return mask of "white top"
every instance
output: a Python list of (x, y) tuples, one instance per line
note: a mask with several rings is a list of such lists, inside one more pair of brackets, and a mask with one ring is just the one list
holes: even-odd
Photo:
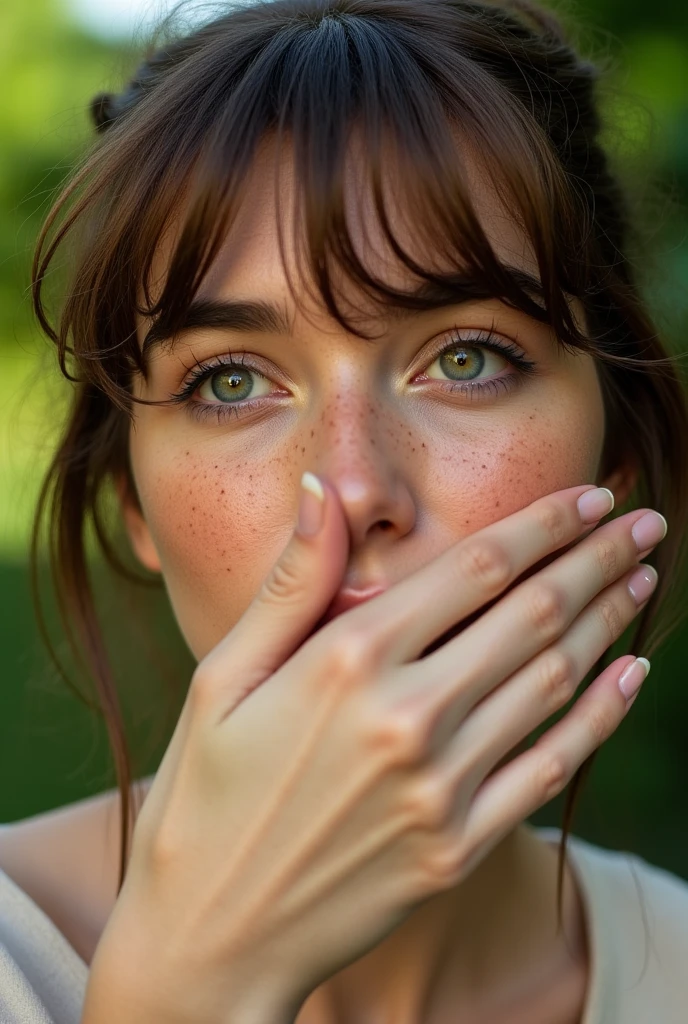
[[(569, 860), (579, 883), (589, 925), (591, 971), (586, 1002), (580, 1024), (688, 1024), (688, 882), (634, 854), (609, 850), (592, 844), (574, 835), (569, 835), (567, 846)], [(558, 845), (561, 831), (558, 827), (532, 829), (542, 838)]]
[[(606, 850), (570, 834), (567, 845), (571, 863), (580, 884), (589, 923), (591, 970), (587, 1002), (580, 1024), (688, 1024), (688, 882), (629, 853)], [(0, 870), (0, 1024), (79, 1024), (89, 968), (47, 916), (5, 873)], [(561, 832), (557, 827), (532, 829), (545, 840), (557, 844)]]

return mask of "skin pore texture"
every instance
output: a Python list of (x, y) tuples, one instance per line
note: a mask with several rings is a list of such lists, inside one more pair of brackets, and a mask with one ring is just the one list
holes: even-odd
[[(248, 606), (293, 532), (302, 472), (321, 474), (337, 488), (349, 520), (351, 545), (343, 587), (392, 586), (466, 536), (556, 490), (590, 482), (613, 489), (618, 506), (635, 482), (630, 470), (598, 478), (604, 438), (604, 411), (596, 367), (590, 355), (566, 352), (547, 327), (495, 300), (474, 301), (402, 318), (372, 308), (361, 320), (377, 337), (369, 343), (344, 330), (300, 285), (298, 306), (290, 293), (278, 246), (272, 149), (262, 146), (238, 216), (198, 297), (266, 301), (281, 306), (291, 323), (291, 334), (204, 328), (186, 332), (151, 353), (148, 379), (135, 382), (138, 397), (159, 400), (179, 391), (195, 364), (233, 360), (243, 367), (242, 385), (256, 404), (244, 411), (216, 398), (207, 377), (189, 403), (164, 407), (136, 406), (129, 447), (139, 503), (123, 495), (123, 509), (133, 548), (146, 567), (162, 573), (179, 626), (194, 656), (200, 660), (225, 636)], [(556, 852), (524, 823), (503, 839), (460, 886), (429, 899), (377, 947), (319, 987), (303, 1005), (297, 1024), (433, 1024), (461, 1020), (499, 1024), (573, 1024), (580, 1019), (588, 978), (584, 908), (570, 868), (565, 876), (564, 933), (556, 936)], [(398, 287), (414, 283), (386, 249), (366, 192), (358, 187), (354, 163), (347, 178), (347, 216), (357, 250), (370, 269)], [(472, 177), (473, 200), (496, 252), (506, 263), (536, 272), (528, 242), (476, 168)], [(537, 369), (526, 375), (499, 353), (480, 348), (486, 362), (478, 374), (474, 348), (464, 379), (503, 379), (499, 388), (471, 395), (457, 391), (437, 355), (452, 344), (474, 345), (492, 329), (498, 344), (513, 344)], [(397, 238), (422, 262), (430, 259), (412, 226), (404, 223), (402, 197), (389, 210)], [(283, 223), (289, 225), (293, 199), (289, 163), (285, 161), (280, 187)], [(170, 250), (163, 245), (156, 261), (161, 278)], [(287, 256), (295, 277), (291, 236), (286, 230)], [(356, 301), (342, 280), (340, 296)]]

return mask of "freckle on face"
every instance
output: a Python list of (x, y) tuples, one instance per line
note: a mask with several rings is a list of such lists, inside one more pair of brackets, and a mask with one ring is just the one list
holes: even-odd
[[(301, 469), (318, 468), (325, 474), (358, 474), (359, 493), (369, 493), (382, 478), (381, 493), (392, 495), (383, 517), (395, 525), (397, 492), (407, 492), (419, 516), (407, 535), (400, 537), (393, 530), (375, 531), (354, 555), (361, 567), (378, 569), (394, 580), (412, 571), (463, 537), (557, 489), (593, 481), (599, 464), (603, 427), (598, 398), (587, 379), (561, 373), (539, 387), (540, 401), (510, 399), (471, 411), (464, 407), (416, 418), (365, 397), (352, 406), (339, 377), (316, 416), (282, 433), (268, 422), (265, 431), (208, 431), (178, 416), (175, 437), (154, 412), (141, 412), (142, 427), (132, 448), (132, 462), (144, 512), (160, 557), (168, 590), (177, 618), (193, 652), (200, 658), (219, 641), (243, 613), (292, 534)], [(263, 225), (260, 231), (247, 231), (247, 248), (239, 258), (233, 281), (243, 273), (248, 293), (263, 290), (277, 248), (275, 231)], [(268, 203), (251, 206), (257, 216), (270, 216)], [(323, 362), (323, 381), (330, 368)]]
[[(157, 452), (153, 444), (138, 454), (136, 467), (142, 502), (163, 561), (163, 569), (175, 611), (194, 653), (200, 656), (216, 644), (242, 613), (291, 535), (296, 499), (291, 443), (284, 458), (269, 451), (250, 460), (212, 460), (200, 445), (195, 458), (177, 462), (162, 432)], [(560, 420), (554, 413), (539, 415), (537, 429), (480, 428), (483, 443), (477, 446), (447, 435), (422, 440), (423, 457), (406, 470), (420, 498), (430, 533), (414, 535), (413, 558), (417, 567), (457, 540), (522, 507), (546, 493), (594, 479), (600, 452), (600, 438), (585, 426), (585, 408), (575, 417), (573, 405)], [(394, 575), (396, 557), (393, 543), (387, 552), (385, 568)], [(361, 454), (352, 449), (345, 459), (360, 462)], [(190, 477), (198, 482), (186, 490), (179, 484)], [(313, 441), (307, 428), (308, 440), (298, 445), (302, 453)], [(394, 448), (389, 440), (383, 458), (389, 459)], [(202, 464), (221, 467), (204, 475)], [(538, 457), (545, 445), (550, 452), (546, 461)], [(456, 447), (468, 453), (457, 458)], [(406, 562), (406, 572), (415, 567)]]
[[(481, 462), (463, 458), (464, 472), (469, 482), (479, 467), (479, 481), (455, 492), (453, 504), (445, 504), (460, 536), (474, 531), (525, 506), (545, 494), (581, 483), (594, 482), (600, 460), (602, 437), (601, 424), (596, 418), (586, 424), (586, 415), (601, 415), (601, 411), (576, 406), (572, 394), (569, 408), (562, 404), (560, 417), (551, 412), (537, 416), (538, 427), (520, 431), (495, 431), (491, 439), (486, 435)], [(537, 456), (545, 444), (553, 450), (546, 461)], [(535, 415), (528, 415), (527, 420), (536, 420)]]

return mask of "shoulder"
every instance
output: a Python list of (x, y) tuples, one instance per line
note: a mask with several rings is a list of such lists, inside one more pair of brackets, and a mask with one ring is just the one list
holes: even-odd
[(647, 940), (647, 955), (655, 957), (669, 971), (684, 974), (688, 960), (688, 881), (681, 877), (633, 853), (623, 852), (615, 854), (605, 850), (597, 853), (598, 858), (602, 857), (601, 877), (609, 885), (609, 898), (617, 903), (623, 897), (629, 901), (629, 924), (638, 921), (642, 924)]
[(5, 1024), (75, 1024), (79, 1021), (88, 975), (87, 965), (50, 918), (38, 905), (7, 873), (0, 869), (0, 1020)]
[(573, 835), (570, 840), (572, 854), (580, 870), (585, 871), (599, 905), (627, 904), (629, 920), (635, 920), (639, 913), (650, 929), (660, 927), (663, 934), (682, 940), (683, 954), (688, 950), (688, 880), (648, 861), (637, 854), (627, 851), (616, 851), (597, 846)]
[[(597, 1024), (602, 1021), (623, 1020), (625, 1024), (645, 1024), (649, 1020), (661, 1020), (663, 1024), (684, 1024), (688, 996), (688, 881), (630, 852), (606, 849), (570, 834), (567, 844), (568, 856), (579, 883), (586, 909), (592, 973), (588, 1012), (582, 1024)], [(549, 828), (536, 830), (548, 841), (558, 842), (560, 829)]]
[[(567, 845), (573, 863), (597, 896), (604, 901), (635, 895), (638, 901), (649, 898), (650, 910), (660, 910), (667, 923), (675, 922), (688, 938), (688, 880), (648, 861), (639, 855), (625, 850), (620, 851), (598, 846), (580, 836), (569, 834)], [(536, 833), (550, 842), (558, 843), (561, 831), (558, 827), (534, 829)]]
[[(52, 921), (83, 959), (89, 962), (115, 901), (117, 893), (120, 814), (117, 789), (108, 791), (50, 811), (0, 826), (0, 868)], [(148, 779), (142, 782), (144, 793), (152, 781)]]

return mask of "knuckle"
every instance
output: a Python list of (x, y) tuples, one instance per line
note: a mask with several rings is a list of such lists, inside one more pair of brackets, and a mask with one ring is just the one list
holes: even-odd
[(611, 643), (615, 641), (622, 633), (625, 627), (620, 611), (614, 602), (608, 598), (602, 598), (597, 603), (597, 613)]
[(285, 556), (276, 563), (261, 588), (261, 599), (268, 603), (282, 603), (287, 600), (293, 600), (295, 596), (305, 593), (307, 589), (307, 581), (302, 567), (296, 564), (295, 559)]
[(386, 655), (395, 639), (394, 624), (386, 621), (381, 617), (372, 616), (368, 608), (349, 611), (346, 618), (342, 623), (345, 633), (353, 637), (353, 650), (358, 650), (368, 663), (372, 661), (376, 663)]
[(539, 681), (540, 695), (546, 707), (552, 710), (558, 710), (569, 700), (575, 691), (577, 683), (577, 668), (575, 660), (572, 655), (559, 648), (553, 648), (544, 655), (540, 666)]
[(609, 539), (600, 538), (596, 542), (595, 553), (601, 572), (604, 583), (608, 584), (615, 580), (620, 573), (619, 564), (619, 556), (616, 545)]
[(444, 839), (427, 852), (422, 857), (421, 869), (431, 889), (438, 890), (454, 887), (461, 879), (464, 860), (463, 853), (458, 842)]
[(591, 705), (586, 712), (585, 720), (593, 743), (595, 747), (599, 747), (612, 733), (616, 723), (612, 720), (610, 715), (600, 706)]
[(531, 625), (542, 639), (548, 640), (557, 637), (562, 631), (566, 623), (566, 599), (564, 593), (551, 584), (540, 583), (532, 587), (526, 595), (528, 619)]
[(453, 794), (450, 786), (436, 774), (432, 774), (420, 779), (416, 779), (412, 785), (406, 789), (404, 797), (404, 810), (409, 816), (414, 828), (419, 828), (435, 831), (443, 829), (448, 823), (451, 816), (453, 805)]
[(565, 510), (560, 506), (551, 502), (546, 502), (536, 507), (535, 512), (539, 524), (553, 545), (557, 546), (567, 537), (568, 533), (567, 516)]
[(368, 629), (358, 621), (341, 627), (327, 638), (326, 660), (328, 676), (334, 681), (340, 683), (357, 682), (367, 675), (371, 667), (372, 654)]
[[(378, 753), (382, 754), (385, 764), (402, 767), (417, 765), (425, 760), (429, 752), (430, 728), (421, 716), (410, 708), (397, 708), (382, 714), (378, 713), (376, 721), (368, 731), (373, 745)], [(414, 815), (414, 795), (409, 798), (408, 810)], [(420, 794), (418, 800), (422, 802)]]
[(539, 752), (535, 765), (535, 784), (536, 790), (540, 795), (540, 803), (544, 804), (561, 792), (566, 784), (568, 777), (567, 767), (561, 756), (543, 747)]
[(482, 538), (469, 541), (459, 548), (457, 570), (463, 582), (467, 578), (489, 592), (499, 592), (509, 583), (511, 576), (511, 562), (508, 554), (504, 547), (496, 542)]

